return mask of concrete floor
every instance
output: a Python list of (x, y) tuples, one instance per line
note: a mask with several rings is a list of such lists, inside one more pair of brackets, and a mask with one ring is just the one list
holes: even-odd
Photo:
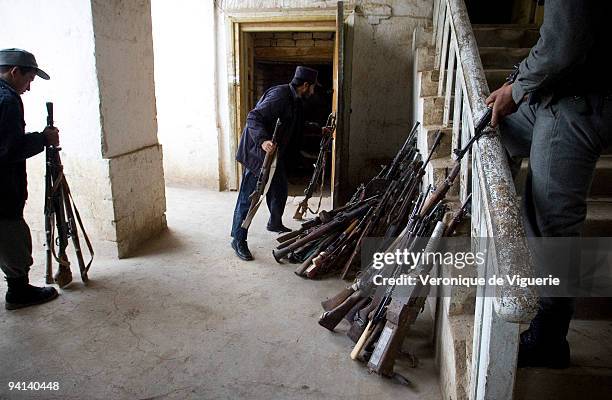
[[(59, 299), (44, 305), (12, 312), (0, 310), (0, 399), (344, 399), (441, 399), (430, 346), (430, 318), (421, 318), (406, 344), (420, 358), (418, 368), (408, 367), (408, 360), (399, 360), (399, 370), (414, 383), (410, 388), (368, 373), (364, 365), (350, 360), (351, 341), (343, 334), (348, 325), (340, 325), (336, 334), (330, 333), (315, 323), (321, 312), (320, 301), (337, 292), (345, 283), (338, 280), (308, 281), (293, 275), (293, 265), (278, 265), (269, 252), (274, 245), (274, 235), (264, 230), (267, 210), (261, 209), (252, 228), (249, 243), (257, 261), (246, 263), (236, 258), (229, 246), (229, 227), (236, 194), (178, 188), (167, 188), (169, 231), (150, 242), (135, 257), (123, 260), (97, 258), (90, 272), (91, 283), (86, 288), (78, 281), (62, 292)], [(9, 381), (59, 382), (59, 391), (17, 392), (8, 390)], [(31, 277), (35, 284), (44, 284), (43, 248), (35, 250), (35, 264)], [(295, 227), (299, 225), (286, 216), (286, 224)], [(295, 206), (287, 206), (287, 215), (293, 214)], [(0, 296), (4, 296), (6, 287), (2, 285)]]

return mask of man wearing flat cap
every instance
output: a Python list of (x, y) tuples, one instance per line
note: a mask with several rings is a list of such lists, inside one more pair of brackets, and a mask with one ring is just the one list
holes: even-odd
[[(238, 198), (234, 213), (231, 235), (233, 239), (231, 245), (238, 257), (246, 261), (254, 259), (247, 245), (247, 229), (240, 227), (247, 214), (250, 204), (249, 196), (255, 190), (258, 176), (267, 152), (273, 151), (278, 147), (277, 167), (266, 196), (266, 200), (270, 213), (267, 229), (273, 232), (287, 232), (291, 230), (281, 224), (288, 193), (288, 186), (286, 174), (286, 150), (292, 136), (298, 134), (303, 127), (302, 101), (312, 95), (317, 84), (318, 71), (298, 65), (291, 83), (271, 87), (263, 95), (248, 115), (246, 125), (243, 131), (237, 153), (236, 158), (244, 167)], [(276, 144), (271, 141), (276, 121), (279, 117), (282, 125), (277, 133)]]
[(0, 49), (0, 187), (2, 191), (0, 198), (0, 267), (5, 274), (8, 287), (5, 308), (11, 310), (51, 301), (59, 295), (53, 287), (36, 287), (29, 284), (28, 273), (32, 263), (32, 243), (29, 228), (23, 217), (23, 211), (27, 197), (26, 159), (42, 152), (47, 145), (59, 146), (58, 130), (53, 127), (46, 127), (42, 132), (26, 133), (25, 128), (23, 103), (20, 96), (30, 89), (31, 82), (38, 76), (47, 81), (50, 76), (39, 68), (33, 54), (21, 49)]

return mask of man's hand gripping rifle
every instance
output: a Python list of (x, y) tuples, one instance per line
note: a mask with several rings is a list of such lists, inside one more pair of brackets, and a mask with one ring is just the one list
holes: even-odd
[[(267, 193), (275, 172), (277, 156), (277, 148), (271, 151), (266, 153), (258, 178), (255, 190), (251, 194), (249, 198), (251, 202), (247, 215), (241, 225), (241, 228), (248, 229), (260, 205), (263, 198)], [(280, 117), (276, 122), (271, 141), (276, 145), (276, 141), (278, 130), (281, 125)]]

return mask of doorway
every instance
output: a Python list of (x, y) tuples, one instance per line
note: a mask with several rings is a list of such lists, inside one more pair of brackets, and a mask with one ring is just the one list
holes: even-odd
[[(329, 115), (332, 111), (333, 97), (333, 53), (335, 36), (335, 32), (253, 32), (247, 42), (253, 43), (253, 57), (252, 70), (249, 74), (248, 110), (253, 108), (266, 90), (272, 86), (289, 83), (298, 64), (318, 70), (320, 87), (316, 87), (314, 95), (304, 102), (304, 123), (301, 136), (293, 137), (289, 145), (287, 159), (293, 160), (288, 166), (289, 196), (301, 196), (311, 177), (320, 147), (321, 129), (326, 123)], [(331, 190), (331, 150), (326, 164), (324, 194), (329, 197)]]
[[(294, 150), (298, 155), (294, 168), (290, 171), (291, 195), (301, 195), (312, 173), (314, 161), (312, 157), (318, 154), (321, 131), (319, 127), (324, 125), (330, 112), (335, 112), (337, 125), (331, 153), (328, 158), (326, 179), (327, 185), (326, 193), (331, 194), (334, 204), (342, 171), (343, 163), (336, 165), (338, 160), (349, 162), (344, 152), (348, 150), (348, 146), (342, 146), (348, 134), (343, 116), (342, 95), (347, 89), (344, 85), (344, 72), (342, 67), (344, 58), (344, 20), (341, 1), (337, 10), (326, 10), (309, 15), (271, 16), (263, 20), (261, 16), (233, 18), (232, 30), (233, 44), (232, 53), (233, 73), (230, 77), (234, 84), (230, 94), (231, 120), (232, 126), (234, 153), (245, 125), (248, 112), (252, 109), (263, 92), (272, 85), (289, 83), (298, 64), (317, 68), (322, 86), (318, 88), (317, 94), (305, 107), (308, 114), (306, 120), (312, 122), (305, 126), (304, 135), (294, 144)], [(235, 163), (235, 190), (242, 173), (240, 163)]]

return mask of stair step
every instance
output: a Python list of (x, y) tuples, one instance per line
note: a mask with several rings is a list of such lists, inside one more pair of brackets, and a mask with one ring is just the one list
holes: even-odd
[(444, 105), (444, 97), (436, 96), (429, 96), (425, 97), (422, 97), (418, 100), (423, 102), (422, 106), (423, 114), (423, 118), (422, 125), (441, 125), (443, 121)]
[(597, 163), (594, 177), (590, 193), (591, 196), (612, 196), (612, 155), (604, 155), (600, 157)]
[(485, 76), (487, 80), (488, 85), (491, 92), (499, 88), (505, 83), (507, 78), (513, 70), (512, 68), (503, 68), (501, 69), (485, 69)]
[(612, 298), (606, 297), (594, 297), (590, 298), (576, 298), (576, 306), (574, 315), (574, 319), (579, 320), (605, 320), (612, 321)]
[(515, 48), (503, 47), (479, 47), (479, 51), (484, 69), (503, 69), (512, 68), (523, 60), (529, 53), (531, 48), (528, 47), (524, 48), (519, 47)]
[(420, 80), (421, 84), (419, 96), (424, 97), (436, 96), (438, 92), (438, 87), (439, 71), (431, 70), (429, 71), (425, 71), (421, 72), (421, 78)]
[(417, 72), (421, 72), (435, 69), (434, 67), (435, 48), (429, 47), (420, 47), (416, 48), (414, 57), (415, 61), (415, 67)]
[(609, 399), (612, 392), (612, 344), (609, 339), (612, 335), (612, 321), (587, 321), (573, 320), (567, 337), (571, 348), (571, 364), (570, 368), (559, 370), (539, 368), (525, 368), (517, 370), (514, 400), (529, 399), (552, 399), (559, 400), (585, 398), (585, 388), (588, 388), (588, 399)]
[(426, 157), (432, 146), (439, 130), (443, 132), (443, 135), (441, 139), (440, 144), (436, 150), (432, 155), (432, 159), (436, 159), (444, 157), (449, 158), (451, 157), (452, 128), (439, 125), (424, 125), (422, 129), (420, 136), (426, 139), (427, 142), (419, 146), (425, 156), (422, 157)]
[(539, 32), (537, 27), (533, 25), (486, 25), (474, 24), (473, 29), (478, 46), (487, 47), (507, 47), (530, 48), (536, 43), (539, 37)]
[(583, 229), (582, 235), (586, 237), (607, 237), (612, 236), (612, 199), (608, 198), (604, 200), (597, 200), (589, 199), (587, 207), (587, 217)]

